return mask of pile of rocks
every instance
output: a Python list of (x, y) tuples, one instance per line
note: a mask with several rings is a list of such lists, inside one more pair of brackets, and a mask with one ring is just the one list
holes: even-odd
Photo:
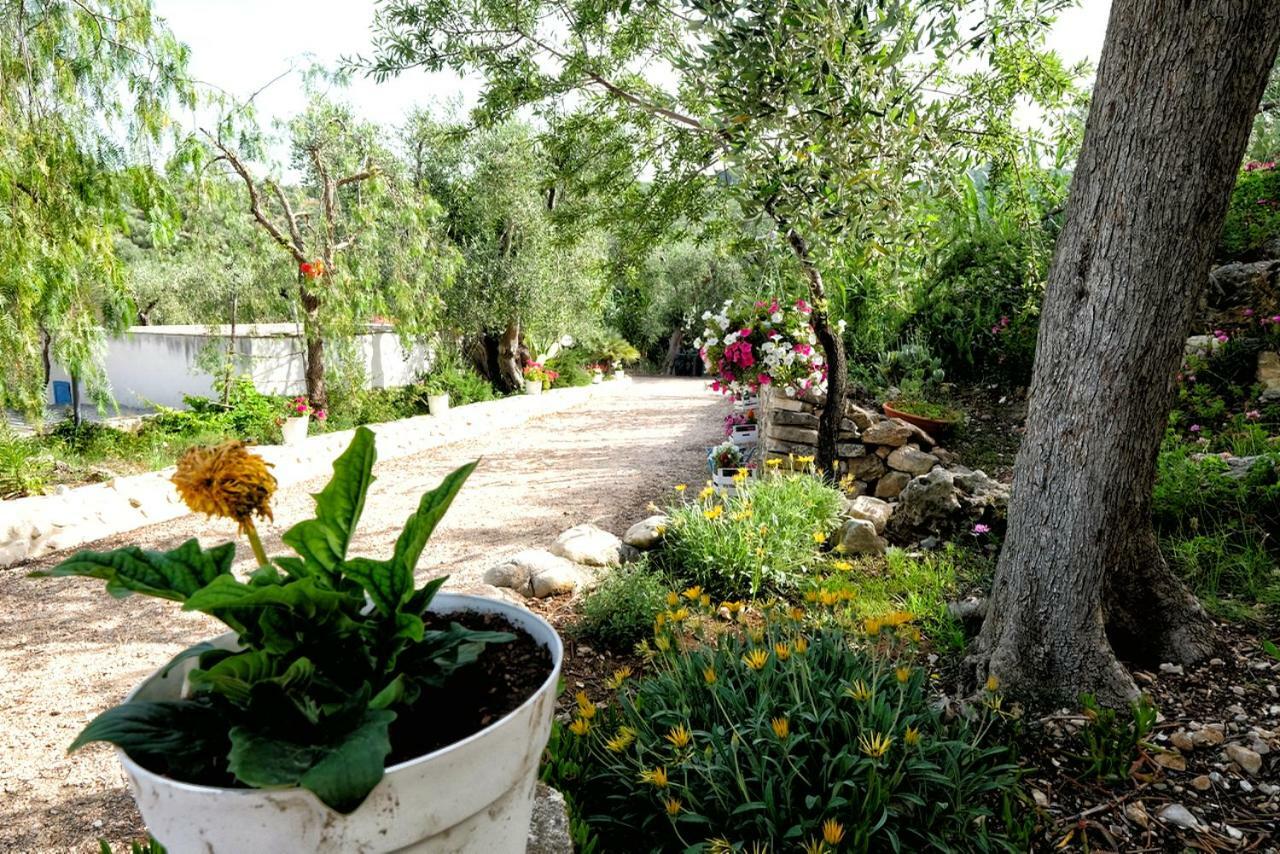
[(581, 524), (564, 531), (548, 549), (530, 548), (517, 553), (488, 568), (483, 577), (484, 584), (498, 589), (511, 591), (525, 598), (541, 598), (576, 593), (591, 589), (615, 566), (635, 560), (642, 552), (655, 548), (660, 544), (667, 520), (667, 516), (655, 515), (633, 524), (622, 538), (591, 524)]
[[(932, 436), (917, 426), (847, 401), (837, 447), (839, 474), (846, 479), (851, 497), (846, 503), (847, 522), (841, 533), (841, 545), (851, 554), (883, 553), (890, 540), (902, 542), (936, 539), (980, 523), (990, 524), (1002, 519), (1008, 503), (1008, 487), (979, 471), (959, 465), (954, 455), (939, 446)], [(815, 456), (823, 398), (816, 395), (791, 398), (765, 391), (758, 416), (762, 459), (781, 458), (788, 461)]]

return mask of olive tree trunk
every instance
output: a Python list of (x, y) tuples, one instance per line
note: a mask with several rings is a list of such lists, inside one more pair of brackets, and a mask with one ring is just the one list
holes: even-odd
[(311, 406), (316, 409), (328, 410), (324, 341), (319, 322), (319, 300), (303, 283), (299, 287), (301, 300), (304, 310), (304, 321), (303, 328), (305, 348), (304, 359), (304, 374), (307, 397)]
[(979, 682), (992, 674), (1010, 692), (1037, 702), (1074, 701), (1080, 691), (1090, 691), (1112, 704), (1131, 699), (1138, 690), (1116, 653), (1136, 660), (1190, 662), (1213, 649), (1211, 626), (1199, 604), (1167, 567), (1158, 549), (1149, 514), (1157, 453), (1172, 402), (1172, 384), (1260, 97), (1280, 41), (1280, 3), (1270, 0), (1115, 0), (1111, 13), (1081, 153), (1072, 184), (1065, 228), (1058, 241), (1043, 307), (1025, 438), (1016, 460), (1008, 533), (972, 663)]

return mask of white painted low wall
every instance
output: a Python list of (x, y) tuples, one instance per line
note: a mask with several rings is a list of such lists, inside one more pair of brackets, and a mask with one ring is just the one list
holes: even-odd
[[(9, 566), (188, 514), (169, 479), (175, 469), (171, 468), (76, 488), (59, 495), (36, 496), (0, 502), (0, 567)], [(393, 459), (493, 431), (510, 429), (539, 416), (566, 410), (603, 394), (626, 393), (632, 383), (625, 380), (575, 388), (559, 389), (535, 396), (521, 395), (451, 409), (444, 416), (427, 415), (369, 426), (376, 434), (379, 460)], [(298, 446), (262, 446), (256, 450), (274, 466), (273, 472), (281, 487), (329, 474), (333, 460), (350, 443), (354, 430), (315, 435)]]
[[(183, 395), (210, 396), (214, 390), (214, 377), (197, 365), (202, 354), (212, 350), (224, 353), (231, 347), (235, 353), (238, 373), (251, 377), (256, 388), (266, 394), (291, 395), (304, 393), (304, 343), (295, 324), (258, 324), (238, 327), (234, 339), (228, 327), (186, 326), (132, 326), (123, 337), (109, 340), (104, 364), (118, 405), (129, 410), (150, 409), (154, 404), (183, 409)], [(430, 349), (423, 343), (405, 349), (397, 335), (387, 327), (378, 327), (355, 338), (363, 354), (367, 386), (375, 389), (408, 385), (430, 366)], [(53, 381), (71, 382), (69, 375), (61, 366), (53, 366), (46, 402), (55, 404)]]

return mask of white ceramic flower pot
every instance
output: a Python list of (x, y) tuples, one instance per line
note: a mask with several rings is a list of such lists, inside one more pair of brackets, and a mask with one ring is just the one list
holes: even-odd
[(621, 379), (625, 378), (625, 370), (620, 368), (613, 371), (613, 379)]
[(533, 395), (540, 395), (543, 390), (543, 385), (541, 380), (534, 380), (526, 379), (524, 389), (526, 394)]
[(427, 395), (429, 413), (433, 415), (442, 415), (450, 410), (450, 395), (447, 393), (435, 395)]
[(308, 436), (309, 415), (299, 416), (286, 418), (281, 427), (283, 438), (283, 444), (289, 446), (302, 444)]
[(735, 397), (733, 403), (733, 407), (735, 411), (743, 411), (758, 408), (759, 404), (759, 396), (752, 395), (747, 397)]
[(597, 371), (593, 373), (592, 380), (592, 384), (602, 384), (604, 377), (603, 372)]
[[(346, 816), (330, 810), (310, 792), (299, 788), (264, 790), (207, 787), (180, 782), (146, 770), (117, 750), (148, 831), (172, 853), (247, 854), (251, 852), (370, 852), (459, 852), (463, 854), (524, 854), (540, 757), (549, 737), (563, 653), (560, 639), (548, 622), (526, 610), (480, 596), (437, 594), (431, 610), (442, 613), (466, 611), (500, 614), (549, 649), (554, 667), (542, 686), (516, 710), (469, 737), (437, 751), (387, 768), (384, 777), (358, 809)], [(129, 694), (128, 700), (171, 700), (180, 697), (186, 673), (198, 663), (191, 657), (164, 676), (157, 672)], [(236, 637), (229, 632), (214, 642), (232, 648)]]
[(747, 424), (743, 425), (736, 425), (731, 428), (730, 442), (739, 447), (748, 447), (755, 446), (758, 441), (758, 425), (754, 424)]

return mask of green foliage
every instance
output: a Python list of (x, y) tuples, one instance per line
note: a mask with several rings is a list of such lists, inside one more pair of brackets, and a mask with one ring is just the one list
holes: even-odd
[(573, 629), (574, 634), (597, 647), (628, 651), (651, 632), (656, 617), (664, 609), (666, 592), (669, 587), (662, 575), (650, 567), (646, 561), (638, 561), (619, 568), (609, 575), (593, 590), (584, 597), (580, 605), (581, 618)]
[(46, 352), (84, 383), (91, 398), (105, 405), (110, 395), (103, 365), (105, 332), (126, 326), (133, 314), (114, 249), (114, 239), (130, 227), (127, 212), (137, 214), (133, 227), (148, 231), (152, 239), (165, 243), (174, 234), (173, 211), (168, 190), (144, 154), (162, 148), (167, 129), (178, 134), (180, 125), (168, 121), (167, 109), (173, 98), (184, 108), (195, 108), (192, 87), (186, 71), (187, 52), (153, 12), (151, 0), (0, 0), (0, 231), (12, 237), (0, 243), (0, 361), (0, 406), (40, 413)]
[[(145, 842), (135, 841), (131, 842), (128, 850), (128, 854), (166, 854), (167, 849), (160, 843), (151, 836)], [(113, 854), (110, 844), (104, 840), (99, 840), (99, 854)]]
[(748, 481), (739, 487), (736, 495), (725, 497), (708, 488), (697, 499), (687, 498), (670, 508), (670, 521), (660, 559), (664, 568), (682, 583), (701, 586), (713, 595), (727, 598), (793, 589), (805, 572), (819, 563), (822, 544), (835, 529), (842, 502), (841, 493), (817, 477), (806, 474), (772, 474), (757, 481)]
[(1249, 256), (1257, 252), (1268, 242), (1280, 236), (1280, 169), (1275, 168), (1274, 161), (1270, 167), (1241, 171), (1232, 194), (1220, 241), (1220, 252), (1229, 257)]
[(808, 587), (811, 599), (823, 591), (836, 595), (843, 613), (856, 620), (881, 619), (890, 614), (904, 611), (913, 615), (936, 648), (958, 651), (964, 648), (965, 638), (962, 628), (949, 614), (947, 604), (960, 598), (967, 592), (988, 589), (994, 570), (994, 559), (977, 550), (950, 543), (940, 550), (915, 556), (897, 548), (890, 549), (883, 558), (837, 559), (827, 564)]
[(1273, 532), (1280, 530), (1280, 452), (1272, 451), (1259, 457), (1246, 472), (1234, 472), (1216, 455), (1198, 453), (1198, 445), (1184, 443), (1171, 432), (1161, 449), (1157, 465), (1157, 479), (1153, 497), (1153, 520), (1167, 559), (1209, 607), (1233, 619), (1250, 616), (1247, 603), (1260, 603), (1273, 609), (1280, 607), (1280, 556)]
[(0, 428), (0, 500), (42, 494), (52, 475), (54, 466), (53, 459), (36, 439), (18, 436), (5, 426)]
[(1079, 697), (1086, 720), (1079, 737), (1085, 748), (1083, 775), (1105, 781), (1119, 781), (1128, 779), (1130, 769), (1142, 750), (1153, 748), (1146, 740), (1156, 723), (1158, 711), (1145, 694), (1130, 705), (1128, 717), (1123, 717), (1117, 709), (1100, 707), (1093, 695), (1085, 693)]
[(579, 699), (577, 721), (552, 747), (553, 783), (568, 794), (578, 814), (610, 851), (752, 850), (752, 844), (798, 848), (823, 842), (825, 821), (839, 824), (839, 851), (924, 850), (1016, 850), (998, 818), (1017, 796), (1017, 771), (1007, 748), (989, 743), (989, 724), (981, 707), (972, 722), (946, 722), (933, 710), (926, 672), (869, 649), (836, 625), (811, 631), (777, 613), (770, 613), (758, 633), (736, 627), (704, 641), (667, 635), (644, 678), (624, 685), (603, 709)]
[(256, 787), (303, 786), (340, 813), (353, 811), (379, 781), (392, 746), (390, 725), (397, 719), (430, 720), (431, 690), (442, 687), (454, 671), (471, 664), (488, 644), (509, 641), (509, 633), (471, 631), (454, 622), (446, 629), (427, 629), (423, 620), (443, 577), (415, 589), (414, 570), (425, 544), (476, 463), (462, 466), (426, 495), (404, 525), (390, 559), (348, 558), (346, 552), (365, 504), (376, 456), (372, 432), (361, 427), (349, 447), (335, 462), (333, 479), (316, 497), (316, 517), (294, 525), (282, 537), (298, 556), (275, 558), (242, 582), (231, 574), (234, 543), (203, 549), (194, 539), (167, 553), (128, 548), (106, 553), (82, 552), (37, 576), (81, 576), (106, 579), (108, 591), (120, 597), (135, 592), (181, 602), (184, 610), (203, 612), (223, 622), (237, 634), (236, 650), (200, 645), (180, 655), (199, 659), (188, 675), (191, 690), (183, 700), (130, 702), (101, 713), (79, 735), (70, 749), (95, 741), (113, 742), (149, 768), (187, 782)]

